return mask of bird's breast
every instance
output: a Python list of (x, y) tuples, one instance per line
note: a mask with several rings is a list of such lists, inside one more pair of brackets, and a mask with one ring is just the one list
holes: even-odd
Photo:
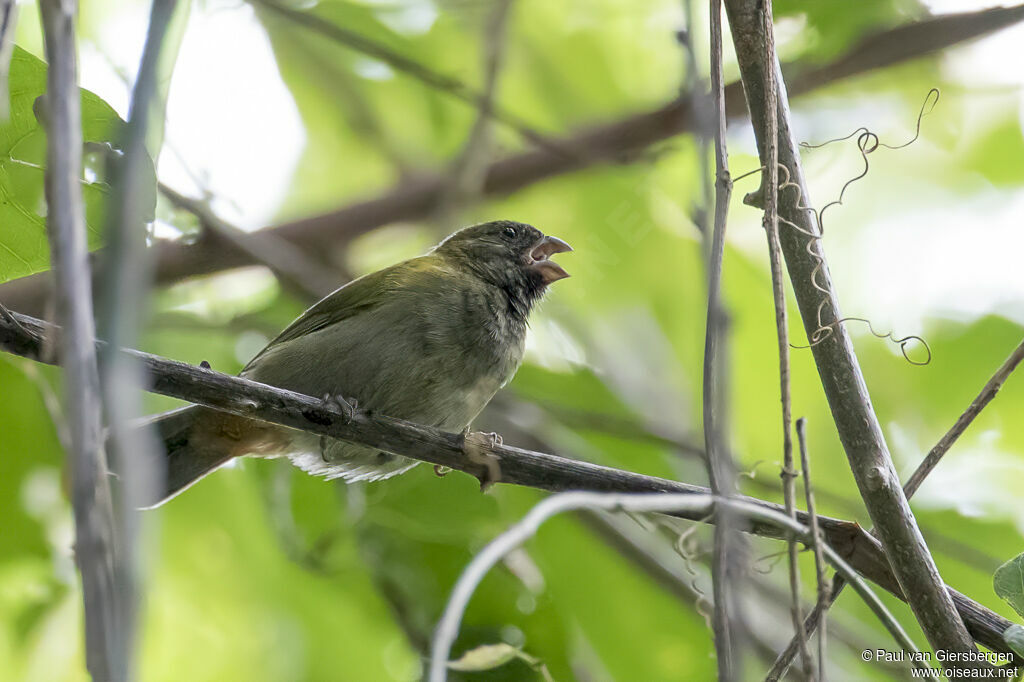
[(463, 388), (471, 394), (490, 391), (491, 395), (512, 377), (522, 360), (525, 340), (525, 325), (510, 316), (500, 293), (489, 288), (462, 290), (449, 297), (441, 309), (425, 308), (420, 316), (424, 326), (423, 347), (453, 374), (462, 377)]

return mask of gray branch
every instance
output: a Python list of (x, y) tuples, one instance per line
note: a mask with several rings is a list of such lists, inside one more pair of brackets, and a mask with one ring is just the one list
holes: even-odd
[(100, 397), (85, 220), (80, 184), (83, 143), (74, 28), (76, 4), (67, 0), (43, 0), (40, 4), (47, 60), (48, 135), (45, 189), (48, 210), (47, 225), (56, 290), (57, 318), (64, 327), (56, 339), (57, 354), (65, 370), (64, 403), (69, 424), (72, 500), (75, 522), (75, 558), (82, 577), (87, 668), (94, 680), (125, 680), (124, 635), (121, 627), (115, 587), (112, 508), (101, 435)]
[[(9, 68), (14, 46), (14, 35), (18, 10), (16, 0), (0, 0), (0, 93), (9, 93)], [(10, 102), (8, 96), (0, 96), (0, 122), (6, 122), (10, 115)]]
[(950, 448), (986, 406), (990, 403), (1010, 375), (1024, 359), (1024, 341), (1022, 341), (989, 380), (977, 396), (949, 430), (930, 451), (905, 484), (904, 491), (908, 498), (914, 495), (921, 484)]
[(149, 160), (145, 144), (157, 91), (161, 50), (177, 3), (173, 0), (153, 0), (146, 40), (132, 94), (128, 123), (121, 141), (122, 157), (111, 157), (113, 177), (107, 236), (105, 280), (101, 282), (102, 296), (98, 319), (101, 332), (112, 344), (100, 348), (101, 389), (109, 433), (106, 443), (107, 455), (126, 483), (114, 490), (114, 583), (118, 623), (114, 680), (134, 680), (142, 572), (138, 554), (139, 506), (158, 486), (159, 445), (150, 430), (133, 428), (142, 408), (138, 389), (145, 383), (142, 369), (132, 357), (116, 352), (118, 347), (135, 345), (150, 286), (152, 264), (146, 243), (146, 182)]
[[(762, 136), (766, 141), (764, 168), (761, 176), (764, 201), (763, 226), (767, 237), (776, 329), (777, 348), (779, 363), (783, 463), (781, 475), (786, 513), (791, 517), (795, 516), (795, 484), (796, 472), (794, 467), (791, 426), (792, 420), (788, 319), (779, 232), (778, 201), (779, 174), (778, 157), (778, 89), (775, 82), (777, 57), (775, 46), (772, 0), (765, 0), (762, 9), (764, 36), (764, 61), (774, 67), (765, 70), (762, 90), (765, 115)], [(806, 680), (814, 680), (813, 668), (804, 627), (800, 590), (799, 555), (796, 538), (787, 542), (789, 583), (792, 601), (791, 615)]]
[(272, 272), (284, 288), (301, 300), (317, 301), (335, 290), (343, 283), (341, 274), (323, 265), (322, 261), (316, 260), (290, 242), (277, 236), (271, 231), (247, 232), (223, 219), (215, 213), (206, 199), (191, 198), (162, 183), (158, 183), (158, 191), (176, 207), (194, 215), (205, 229), (210, 231), (225, 242), (245, 253), (255, 262), (265, 266)]
[[(943, 584), (900, 485), (848, 334), (842, 324), (832, 324), (830, 333), (822, 335), (820, 330), (841, 317), (839, 302), (831, 282), (819, 231), (807, 207), (809, 200), (789, 116), (789, 108), (783, 78), (778, 74), (778, 162), (787, 169), (789, 181), (780, 188), (779, 207), (785, 228), (780, 236), (787, 267), (823, 386), (841, 440), (860, 491), (903, 591), (915, 597), (909, 602), (931, 645), (938, 650), (968, 653), (975, 648)], [(726, 0), (726, 4), (743, 83), (762, 162), (766, 159), (764, 89), (766, 68), (777, 69), (776, 63), (766, 64), (764, 23), (758, 0)], [(969, 661), (966, 667), (977, 667), (981, 662)], [(806, 250), (810, 239), (815, 255)]]
[[(708, 295), (702, 385), (702, 415), (708, 477), (712, 494), (727, 500), (735, 496), (735, 468), (727, 437), (727, 394), (729, 378), (727, 361), (728, 317), (722, 301), (721, 285), (728, 211), (732, 190), (726, 142), (726, 108), (722, 48), (722, 0), (710, 0), (710, 79), (713, 116), (715, 171), (713, 224), (708, 255)], [(739, 534), (740, 522), (728, 507), (715, 505), (719, 520), (714, 529), (714, 547), (711, 565), (714, 599), (712, 624), (719, 682), (729, 682), (742, 678), (743, 650), (741, 639), (744, 626), (741, 578), (746, 569), (745, 550)]]
[[(357, 411), (352, 419), (322, 400), (138, 351), (123, 350), (143, 365), (150, 379), (150, 391), (239, 415), (356, 443), (465, 472), (485, 482), (491, 474), (490, 467), (479, 458), (465, 457), (462, 436), (384, 416)], [(673, 492), (708, 495), (708, 488), (503, 445), (491, 446), (479, 443), (476, 449), (486, 454), (499, 467), (501, 483), (526, 486), (548, 491), (585, 490), (604, 492)], [(861, 574), (905, 601), (879, 543), (856, 523), (818, 515), (818, 522), (825, 540)], [(48, 364), (57, 364), (46, 350), (56, 330), (52, 325), (30, 317), (10, 312), (0, 305), (0, 349)], [(1001, 635), (1013, 623), (954, 590), (947, 588), (961, 615), (978, 642), (995, 651), (1011, 653)], [(754, 523), (743, 528), (754, 535), (784, 540), (789, 533), (770, 524)], [(782, 506), (738, 495), (736, 499), (784, 513)], [(680, 518), (713, 523), (715, 519), (696, 514), (678, 514)], [(798, 511), (797, 522), (806, 526), (811, 520), (805, 513)]]

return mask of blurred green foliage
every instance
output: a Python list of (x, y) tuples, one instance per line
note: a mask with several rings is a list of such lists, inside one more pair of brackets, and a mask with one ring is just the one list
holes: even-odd
[[(476, 551), (528, 511), (543, 494), (503, 485), (481, 495), (476, 481), (457, 472), (439, 479), (427, 466), (385, 483), (347, 487), (311, 478), (281, 462), (254, 459), (218, 472), (164, 507), (145, 514), (146, 586), (140, 674), (142, 680), (346, 681), (418, 680), (425, 650), (455, 580)], [(590, 168), (460, 209), (461, 222), (506, 217), (529, 221), (575, 245), (563, 262), (574, 277), (557, 285), (534, 321), (527, 364), (476, 426), (503, 432), (505, 442), (703, 484), (703, 467), (683, 446), (701, 443), (699, 414), (705, 307), (703, 245), (695, 223), (707, 161), (691, 138), (674, 138), (634, 163)], [(660, 681), (713, 678), (715, 667), (704, 602), (695, 605), (659, 584), (577, 516), (551, 520), (530, 543), (486, 578), (470, 604), (453, 657), (481, 645), (507, 643), (542, 661), (555, 680)], [(279, 212), (281, 219), (330, 210), (427, 169), (444, 170), (461, 150), (476, 113), (469, 106), (257, 7), (278, 67), (305, 125), (307, 142)], [(0, 680), (84, 680), (79, 589), (74, 570), (63, 458), (54, 418), (60, 373), (3, 354), (0, 376)], [(916, 211), (915, 182), (952, 202), (1022, 190), (1021, 131), (1017, 101), (1001, 98), (999, 110), (980, 120), (970, 118), (970, 87), (947, 75), (940, 55), (828, 87), (793, 105), (803, 129), (819, 140), (844, 134), (869, 118), (897, 141), (908, 139), (923, 95), (931, 86), (949, 87), (914, 147), (873, 160), (872, 172), (834, 216), (824, 247), (848, 244), (882, 212)], [(549, 135), (656, 106), (677, 95), (686, 62), (673, 35), (683, 16), (677, 1), (523, 2), (514, 5), (497, 100)], [(1009, 618), (1017, 616), (992, 590), (991, 572), (1021, 550), (1024, 380), (1013, 378), (922, 489), (913, 506), (947, 583)], [(917, 368), (858, 323), (849, 326), (900, 473), (905, 476), (962, 411), (1023, 334), (1018, 307), (954, 318), (932, 309), (921, 313), (934, 362)], [(750, 178), (735, 188), (724, 284), (730, 316), (730, 439), (741, 467), (743, 492), (777, 501), (781, 441), (773, 312), (760, 215), (740, 201), (757, 181)], [(158, 289), (144, 336), (144, 350), (233, 372), (303, 308), (262, 268), (249, 268)], [(488, 4), (455, 0), (388, 3), (324, 0), (309, 10), (435, 69), (478, 85)], [(783, 56), (818, 62), (838, 55), (865, 34), (925, 15), (911, 0), (878, 2), (775, 2), (781, 29)], [(806, 417), (820, 512), (869, 524), (834, 430), (809, 351), (793, 350), (794, 415)], [(321, 255), (357, 274), (420, 252), (456, 226), (426, 220), (389, 226)], [(11, 277), (44, 267), (40, 171), (0, 158), (0, 190), (32, 209), (32, 219), (5, 220), (1, 244), (34, 239), (26, 268), (0, 260), (0, 276)], [(830, 664), (860, 679), (888, 679), (890, 670), (860, 663), (857, 646), (892, 648), (891, 639), (850, 594), (833, 610)], [(659, 545), (700, 594), (710, 593), (704, 563), (711, 538), (702, 526), (687, 536), (683, 558), (671, 546), (686, 524), (665, 528), (651, 520), (635, 523), (634, 534)], [(811, 154), (813, 190), (820, 203), (860, 169), (842, 147)], [(787, 605), (759, 588), (749, 615), (761, 643), (778, 649), (789, 636)], [(87, 138), (110, 141), (120, 121), (109, 107), (85, 92)], [(759, 579), (785, 592), (777, 542), (751, 541)], [(843, 278), (843, 249), (836, 248), (840, 296), (882, 303), (902, 293)], [(522, 659), (486, 672), (452, 672), (451, 679), (490, 681), (543, 679)], [(32, 95), (13, 92), (11, 124), (32, 127), (34, 163), (43, 163), (43, 138), (30, 115)], [(731, 162), (736, 175), (757, 166), (747, 135), (738, 123)], [(496, 154), (529, 146), (500, 124), (494, 128)], [(905, 604), (885, 598), (920, 645), (925, 642)], [(26, 53), (16, 52), (15, 68), (30, 68), (38, 90), (42, 73)], [(94, 7), (82, 38), (102, 46)], [(812, 560), (802, 557), (806, 599), (813, 599)], [(693, 39), (703, 56), (705, 18), (697, 11)], [(146, 394), (147, 411), (168, 409), (175, 401)], [(192, 224), (168, 209), (159, 215), (188, 232)], [(751, 653), (750, 678), (758, 678), (768, 662)], [(792, 314), (790, 334), (794, 344), (806, 338)], [(101, 9), (115, 19), (123, 9), (110, 2)]]
[[(5, 226), (0, 239), (0, 282), (45, 270), (49, 265), (49, 251), (46, 238), (43, 172), (46, 163), (45, 100), (37, 100), (46, 92), (46, 64), (16, 45), (11, 59), (9, 76), (10, 102), (8, 118), (0, 122), (0, 222)], [(93, 93), (83, 90), (81, 103), (83, 140), (87, 143), (85, 150), (86, 175), (82, 185), (86, 222), (90, 247), (95, 248), (101, 243), (106, 216), (105, 209), (109, 186), (106, 182), (108, 161), (116, 158), (116, 149), (125, 124), (109, 105)], [(155, 189), (151, 200), (155, 204)]]

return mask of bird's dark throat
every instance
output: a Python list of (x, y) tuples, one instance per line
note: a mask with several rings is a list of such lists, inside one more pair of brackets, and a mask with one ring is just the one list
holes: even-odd
[(535, 303), (541, 299), (547, 290), (547, 286), (539, 272), (525, 271), (518, 276), (511, 279), (501, 287), (507, 300), (509, 314), (512, 318), (525, 324)]

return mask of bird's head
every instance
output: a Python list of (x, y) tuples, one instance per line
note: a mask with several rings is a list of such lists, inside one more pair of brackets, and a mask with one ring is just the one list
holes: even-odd
[(494, 221), (465, 228), (449, 236), (436, 247), (436, 252), (458, 264), (467, 267), (484, 280), (505, 290), (515, 306), (523, 305), (525, 312), (541, 296), (549, 284), (570, 276), (562, 267), (550, 259), (552, 255), (573, 250), (569, 244), (553, 236), (547, 236), (531, 225), (510, 221)]

